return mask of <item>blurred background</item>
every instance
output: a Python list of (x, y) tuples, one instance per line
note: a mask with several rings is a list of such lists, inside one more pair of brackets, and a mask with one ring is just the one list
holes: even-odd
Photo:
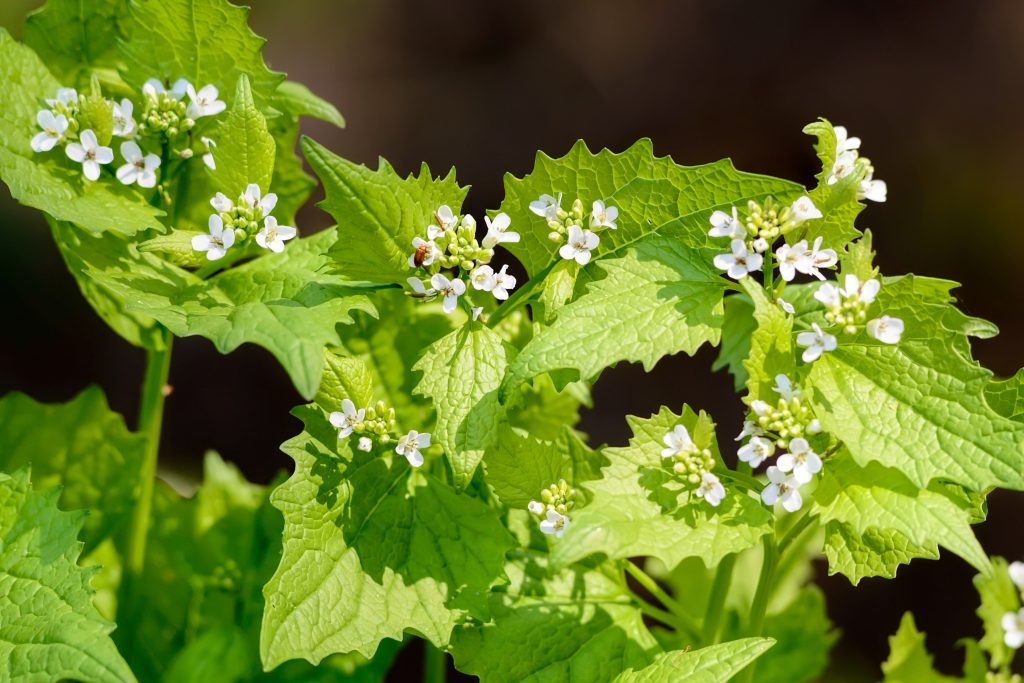
[[(559, 2), (252, 0), (251, 27), (269, 40), (264, 53), (271, 67), (286, 72), (338, 106), (348, 121), (345, 131), (310, 122), (304, 130), (346, 158), (371, 164), (383, 155), (404, 174), (425, 161), (437, 172), (456, 165), (460, 181), (473, 185), (465, 210), (478, 215), (502, 201), (502, 174), (529, 172), (537, 148), (559, 157), (580, 136), (593, 148), (620, 150), (642, 136), (653, 138), (656, 152), (688, 165), (730, 156), (739, 168), (811, 183), (818, 164), (801, 126), (821, 115), (848, 127), (889, 187), (889, 202), (866, 209), (859, 225), (873, 229), (882, 272), (937, 275), (964, 283), (958, 293), (965, 311), (996, 322), (1003, 334), (974, 345), (977, 359), (1003, 377), (1024, 365), (1024, 287), (1018, 284), (1024, 237), (1024, 5), (1018, 0), (829, 3), (798, 0), (776, 3), (633, 0), (566, 0)], [(66, 401), (91, 382), (103, 385), (113, 407), (134, 423), (144, 354), (123, 342), (92, 313), (62, 263), (41, 215), (16, 205), (0, 185), (5, 333), (0, 336), (0, 394), (17, 389), (44, 401)], [(291, 463), (276, 447), (299, 429), (287, 411), (302, 401), (268, 352), (249, 346), (223, 357), (204, 339), (177, 340), (161, 455), (161, 466), (187, 479), (198, 476), (203, 450), (213, 448), (262, 483)], [(969, 565), (947, 554), (938, 562), (916, 561), (892, 581), (866, 579), (856, 590), (821, 564), (817, 579), (828, 594), (830, 615), (843, 634), (830, 679), (872, 680), (903, 611), (913, 609), (941, 668), (957, 672), (963, 659), (955, 640), (980, 634)], [(706, 349), (695, 357), (667, 357), (650, 375), (625, 364), (605, 373), (594, 390), (595, 405), (580, 425), (595, 444), (622, 445), (629, 435), (623, 414), (648, 415), (664, 403), (677, 408), (684, 401), (714, 414), (724, 446), (739, 429), (742, 409), (727, 375), (708, 371), (715, 351)], [(988, 552), (1024, 560), (1024, 495), (992, 495), (989, 522), (976, 529)], [(40, 0), (2, 0), (0, 24), (19, 37), (22, 18)], [(330, 220), (310, 203), (300, 215), (299, 230), (308, 235)], [(193, 429), (216, 410), (228, 430)]]

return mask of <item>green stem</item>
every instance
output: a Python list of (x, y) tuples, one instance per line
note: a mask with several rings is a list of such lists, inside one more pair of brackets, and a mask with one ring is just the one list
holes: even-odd
[(665, 591), (657, 584), (657, 582), (633, 562), (627, 560), (625, 563), (625, 571), (632, 577), (646, 590), (661, 602), (664, 606), (677, 613), (682, 611), (681, 606)]
[(805, 513), (785, 534), (778, 544), (778, 554), (782, 555), (791, 543), (796, 540), (799, 536), (815, 519), (809, 513)]
[(558, 263), (559, 259), (556, 258), (547, 266), (535, 276), (526, 282), (523, 286), (518, 289), (500, 306), (496, 310), (487, 320), (487, 326), (493, 329), (500, 322), (509, 314), (526, 303), (532, 293)]
[(724, 604), (729, 591), (734, 567), (736, 560), (736, 554), (730, 554), (722, 559), (717, 570), (709, 598), (704, 619), (701, 640), (703, 647), (717, 643), (719, 629), (724, 609)]
[[(767, 534), (763, 538), (764, 557), (758, 582), (751, 609), (747, 636), (752, 637), (760, 636), (762, 632), (768, 604), (774, 585), (775, 572), (778, 560), (778, 551), (773, 534)], [(740, 675), (737, 680), (743, 683), (748, 683), (753, 680), (755, 662), (746, 668)]]
[(147, 349), (147, 362), (141, 398), (137, 429), (146, 439), (144, 458), (140, 475), (141, 481), (139, 493), (132, 515), (124, 563), (126, 594), (131, 604), (133, 592), (138, 590), (145, 562), (146, 541), (149, 528), (162, 422), (165, 394), (171, 357), (173, 336), (163, 330), (164, 348), (160, 350)]
[(435, 647), (428, 641), (424, 640), (424, 683), (444, 683), (447, 676), (447, 656), (445, 652)]
[(750, 474), (737, 470), (725, 468), (717, 468), (714, 473), (731, 480), (745, 487), (752, 492), (759, 494), (765, 486)]
[(774, 263), (771, 251), (767, 249), (763, 256), (763, 277), (765, 290), (768, 296), (770, 301), (774, 302), (775, 298), (774, 291)]
[(685, 624), (680, 621), (677, 616), (654, 606), (639, 597), (634, 595), (636, 602), (641, 613), (654, 619), (676, 630), (684, 633), (689, 631)]
[(657, 584), (657, 582), (639, 567), (627, 559), (625, 565), (625, 571), (645, 589), (671, 611), (671, 613), (659, 609), (634, 594), (643, 611), (649, 608), (661, 613), (649, 615), (671, 626), (696, 641), (699, 637), (700, 630), (695, 622), (679, 603)]

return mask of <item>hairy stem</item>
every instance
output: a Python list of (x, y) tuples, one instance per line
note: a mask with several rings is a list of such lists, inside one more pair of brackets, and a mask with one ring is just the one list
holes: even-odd
[[(752, 637), (760, 636), (762, 632), (768, 604), (774, 585), (775, 573), (778, 560), (778, 550), (773, 534), (767, 534), (763, 538), (764, 557), (758, 582), (751, 609), (747, 636)], [(753, 680), (754, 670), (756, 662), (754, 662), (741, 673), (737, 680), (741, 683), (749, 683)]]
[(719, 630), (723, 613), (725, 600), (728, 594), (732, 578), (733, 570), (736, 560), (736, 554), (730, 554), (723, 558), (718, 567), (712, 587), (705, 613), (701, 638), (702, 646), (717, 644)]
[(428, 641), (424, 639), (424, 683), (444, 683), (447, 676), (447, 654)]

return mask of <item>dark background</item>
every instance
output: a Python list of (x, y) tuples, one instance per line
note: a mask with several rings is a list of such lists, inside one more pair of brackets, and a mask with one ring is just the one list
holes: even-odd
[[(1000, 325), (1001, 336), (975, 344), (976, 356), (998, 375), (1011, 375), (1024, 361), (1020, 256), (1023, 245), (1024, 131), (1024, 4), (1018, 0), (913, 2), (674, 2), (605, 0), (505, 3), (464, 0), (449, 2), (260, 0), (251, 15), (253, 30), (267, 38), (266, 61), (338, 105), (349, 123), (345, 131), (310, 122), (304, 130), (347, 158), (373, 164), (379, 154), (407, 173), (425, 159), (436, 172), (455, 164), (461, 181), (474, 185), (465, 210), (478, 215), (501, 202), (503, 172), (527, 173), (537, 148), (561, 156), (579, 136), (595, 148), (622, 149), (641, 136), (652, 137), (657, 152), (689, 165), (730, 156), (739, 168), (811, 182), (818, 164), (801, 126), (821, 115), (848, 126), (889, 186), (889, 202), (868, 207), (859, 223), (874, 230), (879, 264), (887, 275), (911, 271), (959, 280), (963, 309)], [(114, 408), (134, 420), (144, 354), (121, 341), (90, 309), (67, 274), (40, 215), (13, 204), (5, 187), (0, 192), (3, 256), (4, 334), (0, 335), (0, 394), (16, 388), (44, 401), (65, 401), (90, 382), (102, 384)], [(269, 354), (252, 346), (223, 357), (203, 338), (176, 340), (161, 459), (163, 472), (181, 482), (194, 481), (204, 449), (214, 448), (260, 482), (291, 463), (276, 447), (299, 428), (287, 411), (301, 400)], [(959, 669), (958, 637), (980, 635), (970, 566), (946, 553), (939, 562), (917, 561), (892, 581), (866, 580), (855, 591), (843, 577), (828, 578), (822, 564), (818, 580), (828, 593), (830, 616), (844, 632), (830, 679), (874, 679), (903, 610), (912, 609), (943, 669)], [(582, 420), (594, 443), (624, 444), (628, 436), (624, 413), (643, 415), (686, 401), (717, 416), (723, 444), (738, 430), (742, 410), (727, 376), (707, 371), (715, 353), (707, 349), (696, 356), (666, 358), (649, 375), (627, 364), (606, 372), (594, 390), (596, 406)], [(988, 552), (1024, 560), (1022, 495), (1000, 493), (990, 498), (990, 521), (976, 529)], [(2, 0), (0, 23), (19, 36), (22, 15), (39, 0)], [(329, 223), (310, 203), (298, 221), (306, 234)]]

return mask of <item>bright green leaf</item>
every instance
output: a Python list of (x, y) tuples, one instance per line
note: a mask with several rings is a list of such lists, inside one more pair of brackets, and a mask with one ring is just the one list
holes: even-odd
[(310, 116), (325, 122), (331, 123), (340, 128), (345, 126), (345, 120), (335, 106), (311, 92), (309, 88), (302, 84), (291, 80), (285, 80), (279, 86), (274, 96), (274, 106), (292, 117)]
[(990, 382), (985, 389), (985, 396), (992, 409), (1002, 416), (1017, 422), (1024, 422), (1024, 368), (1008, 379)]
[(913, 544), (904, 534), (892, 529), (868, 528), (859, 533), (853, 525), (835, 521), (827, 526), (823, 549), (831, 574), (841, 573), (848, 578), (853, 585), (857, 585), (862, 578), (879, 576), (886, 578), (895, 578), (898, 566), (909, 563), (913, 558), (939, 559), (938, 544), (930, 541), (924, 545)]
[(97, 69), (112, 69), (117, 67), (117, 44), (120, 20), (127, 4), (125, 0), (47, 0), (46, 4), (27, 15), (24, 27), (24, 43), (35, 51), (53, 73), (67, 86), (83, 85), (89, 81), (89, 71)]
[(218, 120), (218, 127), (212, 135), (217, 142), (215, 170), (211, 171), (214, 188), (233, 199), (242, 193), (251, 182), (257, 184), (263, 193), (269, 192), (275, 159), (275, 141), (268, 131), (267, 122), (254, 103), (248, 77), (243, 74), (238, 79), (232, 106)]
[(734, 387), (738, 393), (747, 385), (748, 375), (744, 363), (750, 352), (752, 335), (758, 327), (758, 322), (754, 315), (754, 308), (750, 300), (743, 296), (729, 296), (724, 299), (724, 316), (721, 345), (718, 355), (712, 367), (712, 371), (718, 371), (724, 368), (733, 376)]
[(748, 277), (743, 279), (741, 283), (754, 304), (753, 316), (757, 326), (750, 337), (748, 355), (742, 364), (747, 374), (747, 401), (758, 399), (774, 404), (778, 398), (773, 388), (778, 374), (783, 374), (791, 378), (795, 378), (795, 364), (792, 333), (793, 320), (775, 302), (768, 299), (760, 285)]
[(952, 683), (957, 680), (937, 673), (932, 666), (932, 657), (928, 652), (925, 645), (925, 635), (917, 630), (912, 614), (908, 612), (903, 615), (898, 632), (889, 638), (890, 652), (889, 657), (882, 666), (882, 670), (885, 675), (884, 683)]
[(680, 650), (659, 654), (650, 665), (637, 671), (625, 671), (616, 677), (612, 683), (719, 683), (730, 679), (771, 648), (776, 642), (770, 638), (748, 638), (714, 645), (696, 650)]
[(822, 119), (806, 126), (803, 132), (818, 138), (815, 148), (822, 163), (822, 171), (816, 176), (819, 185), (808, 194), (815, 205), (823, 214), (823, 218), (810, 223), (807, 230), (800, 235), (811, 243), (817, 237), (823, 237), (823, 247), (835, 249), (838, 253), (849, 242), (857, 238), (862, 233), (854, 225), (857, 216), (865, 206), (856, 197), (863, 171), (859, 168), (845, 177), (830, 185), (827, 181), (832, 172), (833, 165), (836, 159), (836, 137), (833, 127), (828, 121)]
[(817, 681), (829, 664), (829, 651), (838, 639), (838, 632), (834, 631), (827, 615), (824, 596), (818, 588), (812, 586), (804, 588), (783, 610), (768, 615), (765, 621), (763, 633), (776, 641), (776, 645), (763, 655), (756, 664), (754, 683), (804, 683), (810, 681)]

